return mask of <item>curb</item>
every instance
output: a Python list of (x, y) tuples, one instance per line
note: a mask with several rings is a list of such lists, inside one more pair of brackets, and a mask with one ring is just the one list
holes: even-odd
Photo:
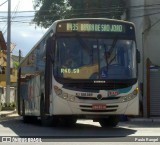
[[(2, 115), (0, 111), (0, 118), (3, 118), (16, 113), (18, 111), (14, 110), (12, 111), (11, 111), (7, 113), (2, 113)], [(3, 112), (3, 111), (2, 110), (2, 112)]]
[(160, 122), (160, 118), (131, 118), (133, 119), (129, 119), (129, 121), (134, 122)]

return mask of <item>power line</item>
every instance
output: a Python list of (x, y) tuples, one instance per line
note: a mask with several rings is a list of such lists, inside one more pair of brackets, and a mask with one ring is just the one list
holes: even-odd
[[(97, 14), (95, 13), (99, 14), (103, 14), (104, 12), (104, 14), (116, 12), (122, 12), (117, 10), (115, 11), (107, 11), (109, 12), (97, 11), (90, 12), (86, 13), (88, 12), (79, 14), (72, 14), (75, 15), (88, 14), (94, 14), (92, 13)], [(27, 15), (23, 16), (14, 16), (14, 20), (16, 18), (33, 18), (34, 16), (35, 15), (30, 16), (32, 15), (25, 16)], [(51, 14), (44, 15), (46, 14), (40, 16), (49, 17), (53, 17), (53, 15)], [(7, 17), (5, 16), (0, 16), (0, 19), (7, 19)], [(153, 13), (153, 14), (157, 14), (157, 12)], [(142, 17), (140, 16), (135, 16), (138, 17)], [(18, 13), (17, 11), (16, 13)], [(158, 11), (158, 13), (159, 13), (159, 12)], [(152, 15), (152, 12), (151, 14)], [(13, 18), (12, 17), (12, 19), (13, 19)], [(150, 15), (150, 14), (149, 14), (149, 15)]]
[[(121, 12), (119, 11), (112, 11), (110, 12), (95, 12), (87, 13), (75, 14), (76, 15), (82, 15), (85, 14), (83, 15), (92, 14), (107, 14), (117, 12)], [(160, 11), (157, 12), (151, 13), (150, 13), (143, 15), (135, 16), (131, 18), (137, 18), (146, 16), (155, 15), (160, 13)], [(14, 19), (17, 18), (32, 18), (35, 16), (15, 16)], [(53, 17), (51, 14), (49, 15), (45, 15), (43, 16), (49, 17)], [(7, 17), (1, 17), (0, 19), (5, 19), (6, 18), (7, 20)], [(14, 22), (21, 22), (19, 21), (11, 21)], [(5, 21), (0, 21), (1, 22), (7, 22)], [(73, 15), (74, 15), (74, 14), (73, 14)]]
[(149, 16), (153, 15), (160, 14), (160, 11), (157, 12), (148, 14), (146, 14), (138, 16), (129, 17), (133, 19), (134, 18), (139, 18)]
[[(115, 11), (105, 12), (95, 11), (97, 12), (85, 13), (77, 14), (73, 14), (72, 16), (87, 15), (99, 14), (104, 15), (111, 13), (117, 12), (121, 12), (119, 11)], [(149, 16), (153, 15), (160, 14), (160, 11), (157, 12), (151, 13), (150, 13), (142, 15), (139, 15), (131, 17), (132, 19), (137, 18), (146, 17), (144, 16)], [(13, 20), (10, 22), (21, 23), (30, 23), (30, 24), (34, 22), (30, 21), (24, 21), (28, 19), (24, 19), (23, 21), (21, 20), (16, 20), (18, 21), (14, 20), (13, 22)], [(12, 19), (21, 18), (31, 18), (35, 16), (15, 16), (13, 17), (12, 18)], [(45, 15), (43, 16), (50, 17), (54, 17), (50, 14), (49, 15)], [(7, 20), (7, 17), (3, 16), (2, 15), (1, 19), (5, 19), (6, 18)], [(1, 22), (8, 22), (6, 21), (2, 20), (4, 21), (0, 21)], [(18, 13), (17, 9), (15, 13)]]
[[(120, 11), (114, 11), (108, 12), (94, 11), (96, 12), (92, 12), (88, 13), (90, 12), (86, 13), (74, 14), (72, 15), (82, 15), (85, 14), (83, 15), (87, 14), (85, 15), (90, 14), (105, 14), (112, 13), (116, 12), (114, 13), (118, 12), (122, 12)], [(28, 15), (30, 16), (15, 16), (11, 19), (14, 19), (19, 18), (17, 19), (26, 18), (33, 18), (36, 16), (32, 15), (34, 16)], [(159, 14), (159, 10), (158, 12), (148, 14), (140, 16), (134, 16), (136, 17), (140, 17), (150, 15)], [(41, 16), (48, 17), (52, 17), (54, 16), (50, 14), (48, 15), (43, 15)], [(0, 16), (0, 19), (4, 19), (3, 20), (8, 18), (5, 16)], [(4, 22), (5, 22), (5, 21), (4, 20)]]
[[(160, 11), (154, 13), (152, 13), (141, 15), (131, 17), (132, 19), (135, 18), (139, 18), (153, 15), (160, 14)], [(107, 15), (105, 14), (109, 12), (100, 13), (102, 12), (99, 12), (93, 13), (95, 12), (91, 13), (84, 13), (72, 15), (73, 16), (86, 15), (91, 15), (96, 14)], [(17, 20), (13, 20), (10, 22), (21, 23), (30, 23), (30, 24), (35, 22), (29, 21), (24, 21), (26, 20), (22, 21), (22, 20), (17, 21), (19, 20), (15, 21)], [(8, 21), (3, 21), (5, 20), (1, 21), (0, 22), (4, 22), (3, 23)], [(53, 16), (51, 15), (47, 15), (51, 17)], [(23, 18), (24, 18), (28, 16), (24, 16)], [(110, 13), (112, 13), (111, 11)]]
[[(32, 23), (30, 22), (20, 21), (16, 21), (12, 20), (11, 22), (15, 22), (22, 23)], [(0, 21), (1, 22), (8, 22), (6, 21)]]
[[(35, 15), (31, 16), (14, 16), (14, 20), (16, 18), (33, 18), (34, 16)], [(0, 16), (0, 19), (7, 19), (7, 17), (5, 16)]]
[[(19, 5), (20, 1), (19, 1), (14, 10), (14, 11), (13, 15), (15, 16), (12, 16), (11, 20), (15, 18)], [(7, 28), (5, 29), (5, 28), (7, 25), (6, 23), (6, 26), (5, 26), (3, 30), (4, 30), (4, 29), (6, 30), (2, 33), (5, 34), (7, 30)]]
[[(93, 11), (106, 10), (119, 9), (117, 10), (124, 9), (124, 7), (113, 7), (113, 6), (109, 8), (94, 8), (93, 10), (93, 8), (85, 10), (86, 9), (72, 9), (70, 10), (74, 12), (75, 11)], [(136, 8), (142, 8), (144, 9), (140, 9), (143, 10), (145, 9), (143, 8), (155, 9), (159, 9), (160, 7), (156, 7), (148, 8), (155, 5), (151, 5), (143, 6), (145, 5), (140, 5), (138, 6), (130, 6), (125, 9)], [(38, 12), (40, 11), (34, 10), (36, 11), (17, 11), (16, 13), (33, 13)], [(41, 10), (40, 12), (47, 12), (50, 10)], [(1, 15), (3, 13), (7, 13), (7, 11), (0, 11)], [(53, 10), (50, 12), (57, 12), (57, 10)], [(160, 4), (155, 4), (156, 6), (160, 6)], [(16, 11), (11, 11), (11, 13), (15, 13), (15, 12)]]
[[(17, 11), (17, 13), (32, 13), (37, 12), (39, 11)], [(0, 11), (2, 13), (7, 13), (7, 11)], [(11, 11), (12, 14), (14, 11)], [(45, 10), (43, 11), (47, 11), (49, 10)]]
[[(75, 16), (88, 15), (92, 15), (97, 14), (104, 15), (108, 13), (109, 12), (92, 12), (90, 13), (86, 13), (74, 14), (71, 16)], [(152, 13), (150, 13), (142, 15), (134, 16), (130, 18), (139, 18), (153, 15), (160, 14), (160, 11)], [(113, 11), (109, 13), (119, 12), (121, 11)]]
[(137, 5), (133, 6), (128, 6), (131, 7), (135, 8), (140, 7), (146, 7), (159, 6), (160, 4), (160, 3), (155, 4), (145, 5), (139, 5), (135, 6)]
[(1, 6), (8, 2), (8, 0), (7, 0), (1, 4), (0, 5)]
[[(145, 8), (153, 7), (153, 8), (154, 10), (154, 8), (157, 9), (157, 7), (154, 7), (152, 6), (160, 6), (160, 5), (158, 2), (157, 4), (145, 5), (130, 6), (125, 7), (128, 9), (131, 8)], [(106, 10), (106, 8), (109, 9), (116, 9), (114, 8), (120, 9), (124, 9), (124, 7), (110, 6), (112, 7), (107, 8), (109, 7), (104, 8), (106, 7), (100, 8), (89, 8), (86, 10)], [(39, 10), (34, 10), (32, 11), (19, 11), (16, 13), (32, 13), (39, 12)], [(73, 11), (84, 11), (84, 9), (70, 9)], [(40, 10), (42, 12), (47, 12), (50, 10)], [(1, 13), (7, 13), (7, 11), (1, 11)], [(51, 12), (56, 12), (57, 10), (53, 11)], [(13, 13), (13, 11), (10, 12)]]

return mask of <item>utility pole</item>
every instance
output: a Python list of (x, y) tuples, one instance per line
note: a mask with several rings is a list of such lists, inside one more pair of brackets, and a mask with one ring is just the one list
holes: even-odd
[(19, 64), (21, 60), (21, 50), (19, 50)]
[(11, 37), (11, 19), (10, 21), (11, 17), (11, 0), (8, 0), (8, 15), (7, 30), (7, 60), (6, 75), (6, 103), (9, 104), (10, 102), (10, 51)]

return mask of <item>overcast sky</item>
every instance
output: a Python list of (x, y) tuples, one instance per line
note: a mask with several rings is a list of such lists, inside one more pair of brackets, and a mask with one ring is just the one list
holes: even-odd
[[(22, 51), (22, 55), (25, 56), (37, 42), (41, 37), (45, 34), (46, 30), (42, 28), (38, 27), (34, 24), (31, 24), (31, 22), (34, 17), (34, 12), (32, 1), (34, 0), (11, 0), (11, 7), (12, 15), (11, 13), (12, 18), (11, 29), (11, 42), (16, 44), (16, 46), (14, 50), (13, 49), (13, 54), (18, 55), (18, 51), (20, 50)], [(7, 1), (5, 0), (0, 0), (0, 32), (1, 30), (4, 34), (5, 39), (7, 42), (7, 17), (8, 3), (2, 4)], [(26, 11), (28, 12), (25, 12)], [(30, 12), (31, 11), (33, 12)]]

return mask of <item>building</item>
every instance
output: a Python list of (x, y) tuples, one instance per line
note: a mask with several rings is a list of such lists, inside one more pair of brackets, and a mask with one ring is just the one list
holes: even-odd
[[(3, 36), (2, 32), (0, 30), (0, 86), (1, 86), (5, 87), (6, 85), (6, 72), (7, 58), (7, 54), (6, 52), (7, 48), (6, 43)], [(14, 55), (13, 58), (11, 56), (11, 66), (10, 70), (11, 74), (10, 79), (11, 77), (10, 83), (11, 81), (11, 86), (15, 86), (15, 84), (17, 81), (17, 69), (15, 65), (14, 64), (14, 60), (12, 59), (16, 57)]]
[(141, 62), (139, 66), (139, 78), (141, 86), (142, 86), (141, 91), (141, 97), (143, 116), (146, 117), (160, 116), (160, 57), (159, 59), (160, 53), (160, 10), (159, 12), (160, 5), (160, 1), (158, 0), (140, 0), (142, 1), (136, 0), (129, 0), (128, 3), (128, 12), (127, 16), (130, 21), (134, 22), (137, 30), (137, 44), (139, 51), (140, 49), (141, 57)]
[[(4, 94), (2, 94), (2, 103), (6, 102), (5, 101), (6, 96), (5, 98), (6, 91), (5, 93), (6, 81), (6, 73), (7, 57), (7, 52), (6, 54), (7, 48), (6, 43), (3, 36), (2, 32), (0, 30), (0, 86), (4, 88)], [(10, 102), (14, 102), (15, 101), (16, 91), (17, 74), (17, 68), (14, 64), (15, 60), (15, 56), (11, 57), (11, 63), (10, 74), (11, 72), (10, 79), (10, 87), (11, 85), (10, 92)]]
[(0, 30), (0, 86), (1, 86), (5, 87), (6, 85), (5, 79), (6, 79), (5, 73), (6, 69), (6, 52), (7, 48), (6, 43), (3, 36), (2, 32)]

